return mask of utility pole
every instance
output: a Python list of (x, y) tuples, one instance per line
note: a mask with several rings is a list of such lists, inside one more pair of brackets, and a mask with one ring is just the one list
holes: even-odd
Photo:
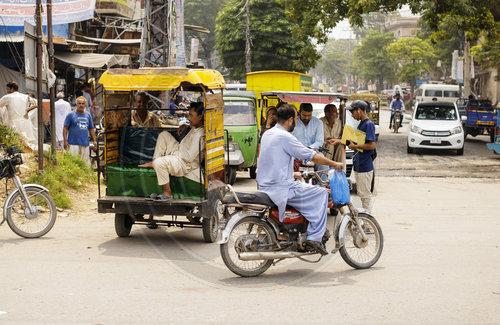
[(41, 13), (42, 9), (42, 0), (36, 0), (36, 28), (37, 50), (37, 100), (38, 106), (37, 110), (38, 122), (38, 166), (39, 172), (43, 172), (43, 147), (44, 137), (43, 130), (44, 132), (43, 119), (43, 94), (42, 83), (43, 79), (42, 70), (42, 15)]
[(250, 27), (250, 13), (249, 0), (246, 0), (246, 48), (245, 52), (246, 56), (245, 64), (246, 70), (247, 73), (251, 72), (251, 48)]
[[(52, 0), (46, 0), (47, 12), (47, 23), (48, 45), (49, 67), (50, 71), (54, 72), (55, 70), (54, 56), (53, 39), (52, 14)], [(55, 83), (50, 89), (49, 95), (50, 101), (50, 116), (51, 134), (51, 138), (52, 154), (55, 158), (56, 154), (56, 143), (55, 120)]]

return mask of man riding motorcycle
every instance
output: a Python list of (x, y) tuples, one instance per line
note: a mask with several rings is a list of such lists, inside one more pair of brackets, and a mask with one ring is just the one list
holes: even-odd
[(401, 113), (400, 127), (402, 126), (402, 118), (403, 114), (402, 114), (405, 110), (405, 108), (403, 100), (401, 100), (401, 96), (399, 92), (397, 92), (394, 97), (396, 97), (391, 101), (390, 106), (391, 112), (389, 129), (393, 128), (392, 127), (392, 123), (394, 116), (395, 112), (398, 111)]
[(265, 192), (278, 207), (280, 221), (283, 221), (286, 206), (290, 205), (296, 209), (308, 220), (307, 239), (306, 244), (324, 255), (328, 254), (322, 243), (322, 238), (326, 231), (328, 192), (325, 188), (307, 185), (294, 180), (293, 163), (295, 158), (313, 162), (317, 164), (330, 166), (341, 169), (344, 165), (326, 158), (306, 147), (291, 134), (295, 127), (297, 118), (297, 112), (294, 106), (286, 104), (278, 108), (277, 124), (262, 135), (258, 167), (257, 180), (259, 191)]

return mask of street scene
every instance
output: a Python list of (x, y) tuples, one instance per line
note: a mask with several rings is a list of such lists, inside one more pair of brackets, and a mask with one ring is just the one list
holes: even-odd
[(495, 3), (423, 1), (235, 0), (170, 0), (22, 1), (0, 2), (0, 179), (4, 180), (0, 248), (4, 274), (0, 282), (0, 322), (8, 324), (279, 324), (343, 322), (349, 324), (500, 324), (500, 238), (500, 87), (498, 82), (500, 13)]

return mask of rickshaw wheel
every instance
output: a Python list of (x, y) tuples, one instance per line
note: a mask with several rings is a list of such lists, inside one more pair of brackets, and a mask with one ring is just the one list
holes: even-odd
[(127, 214), (115, 214), (115, 228), (116, 234), (120, 237), (128, 237), (131, 231), (132, 226), (134, 223), (133, 219)]
[(217, 190), (210, 192), (208, 198), (209, 203), (207, 207), (208, 210), (206, 214), (204, 214), (208, 216), (203, 218), (202, 225), (203, 237), (205, 242), (211, 243), (216, 242), (218, 237), (219, 231), (219, 225), (220, 221), (224, 216), (224, 207), (222, 203), (220, 195)]

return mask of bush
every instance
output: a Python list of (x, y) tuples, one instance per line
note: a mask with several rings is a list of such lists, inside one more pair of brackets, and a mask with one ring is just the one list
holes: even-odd
[(84, 162), (80, 157), (67, 153), (65, 154), (59, 154), (54, 158), (48, 155), (45, 156), (44, 173), (39, 173), (36, 171), (30, 175), (27, 181), (29, 183), (35, 183), (46, 187), (49, 191), (55, 202), (57, 207), (62, 208), (68, 208), (72, 206), (72, 202), (68, 195), (68, 189), (72, 189), (77, 190), (89, 183), (95, 183), (97, 179), (95, 174), (89, 165)]
[(4, 144), (7, 147), (13, 146), (17, 146), (21, 152), (24, 150), (24, 146), (21, 138), (18, 132), (15, 130), (2, 123), (0, 123), (0, 142)]

